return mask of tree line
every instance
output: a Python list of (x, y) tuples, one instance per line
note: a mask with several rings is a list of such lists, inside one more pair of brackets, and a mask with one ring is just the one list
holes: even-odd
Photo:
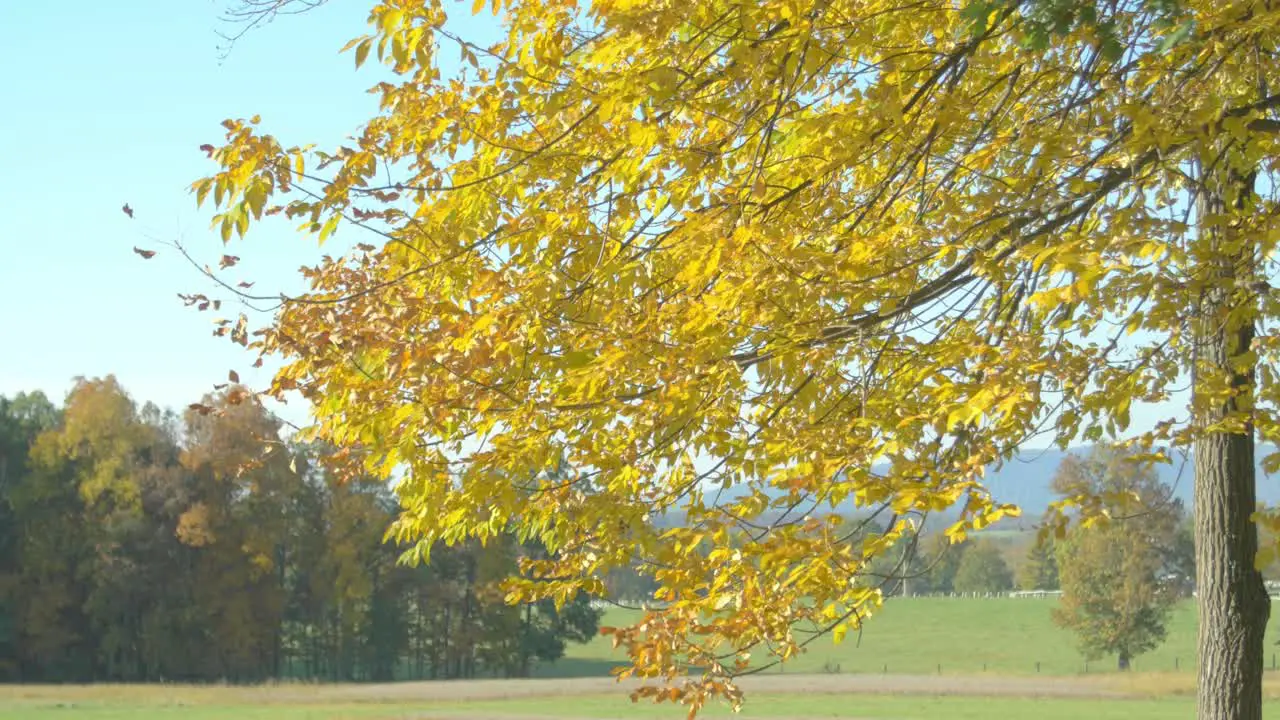
[[(1116, 446), (1098, 445), (1088, 450), (1067, 455), (1051, 479), (1051, 490), (1058, 499), (1079, 492), (1110, 494), (1106, 513), (1116, 521), (1105, 526), (1074, 527), (1059, 540), (1050, 535), (1031, 540), (1031, 531), (993, 537), (982, 534), (955, 544), (939, 528), (923, 529), (917, 542), (903, 546), (904, 550), (881, 561), (881, 565), (901, 564), (903, 570), (896, 584), (887, 588), (891, 594), (908, 595), (935, 594), (985, 594), (1012, 591), (1061, 591), (1060, 563), (1092, 567), (1106, 562), (1105, 541), (1131, 541), (1156, 554), (1150, 564), (1150, 575), (1178, 586), (1178, 595), (1188, 595), (1194, 571), (1194, 554), (1191, 516), (1184, 506), (1159, 479), (1153, 467), (1137, 462), (1132, 454)], [(1035, 525), (1042, 528), (1052, 519), (1049, 512)], [(1136, 539), (1114, 535), (1121, 532), (1136, 534)], [(1280, 568), (1267, 567), (1268, 577)]]
[(401, 549), (384, 541), (384, 531), (401, 508), (387, 484), (359, 478), (341, 480), (326, 468), (328, 449), (289, 441), (276, 419), (234, 384), (179, 414), (148, 404), (139, 407), (113, 377), (78, 380), (60, 408), (39, 392), (0, 398), (0, 680), (26, 682), (95, 681), (253, 681), (290, 677), (348, 681), (529, 675), (538, 664), (560, 659), (568, 642), (585, 642), (597, 632), (599, 613), (581, 596), (557, 609), (550, 600), (509, 607), (499, 583), (516, 569), (519, 557), (540, 553), (540, 548), (513, 540), (435, 549), (429, 567), (397, 563)]

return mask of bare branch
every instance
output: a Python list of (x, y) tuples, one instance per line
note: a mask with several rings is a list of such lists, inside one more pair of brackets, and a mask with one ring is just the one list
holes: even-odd
[(225, 33), (218, 30), (218, 35), (226, 44), (218, 49), (220, 58), (225, 59), (230, 53), (237, 41), (254, 29), (271, 22), (279, 15), (296, 15), (309, 11), (326, 4), (329, 0), (237, 0), (236, 4), (222, 13), (220, 21), (235, 27), (233, 32)]

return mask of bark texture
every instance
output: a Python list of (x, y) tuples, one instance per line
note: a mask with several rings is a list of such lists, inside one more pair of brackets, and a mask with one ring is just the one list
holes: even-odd
[[(1202, 720), (1262, 720), (1262, 684), (1265, 630), (1271, 606), (1261, 573), (1253, 568), (1258, 545), (1256, 528), (1251, 519), (1256, 503), (1253, 425), (1247, 421), (1235, 427), (1206, 433), (1196, 442), (1194, 501), (1197, 610), (1199, 615), (1197, 716)], [(1220, 252), (1226, 244), (1221, 237), (1211, 238), (1206, 270), (1212, 273), (1209, 289), (1204, 292), (1197, 315), (1197, 393), (1203, 393), (1202, 375), (1225, 372), (1237, 394), (1227, 398), (1197, 398), (1198, 419), (1203, 428), (1230, 418), (1240, 418), (1240, 410), (1246, 409), (1253, 381), (1253, 369), (1229, 362), (1250, 348), (1254, 333), (1253, 323), (1229, 322), (1230, 310), (1242, 301), (1235, 281), (1252, 270), (1252, 253), (1246, 249), (1234, 253)], [(1220, 192), (1203, 194), (1198, 203), (1201, 217), (1220, 211), (1224, 205)], [(1242, 197), (1252, 190), (1252, 178), (1233, 178)]]

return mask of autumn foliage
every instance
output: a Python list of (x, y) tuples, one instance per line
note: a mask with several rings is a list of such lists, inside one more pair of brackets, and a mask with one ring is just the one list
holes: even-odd
[(1105, 655), (1116, 655), (1120, 670), (1128, 670), (1132, 659), (1159, 646), (1166, 637), (1168, 616), (1179, 595), (1181, 565), (1176, 537), (1184, 509), (1168, 488), (1160, 484), (1151, 470), (1128, 462), (1124, 452), (1098, 446), (1086, 457), (1069, 457), (1059, 468), (1053, 484), (1062, 492), (1077, 492), (1086, 488), (1093, 496), (1106, 498), (1107, 521), (1073, 529), (1056, 550), (1063, 594), (1061, 607), (1054, 610), (1055, 622), (1075, 632), (1084, 657), (1095, 661)]
[(443, 551), (430, 569), (398, 566), (398, 549), (381, 541), (398, 508), (388, 486), (368, 478), (341, 479), (325, 469), (326, 448), (287, 442), (275, 418), (254, 402), (227, 403), (232, 387), (181, 415), (135, 404), (114, 378), (78, 380), (61, 408), (38, 393), (0, 399), (0, 682), (253, 682), (271, 679), (377, 680), (529, 675), (538, 664), (560, 658), (567, 643), (592, 637), (599, 615), (579, 596), (558, 613), (549, 602), (513, 607), (503, 603), (499, 583), (515, 566), (517, 554), (537, 551), (506, 538), (482, 548), (475, 542)]
[[(380, 109), (347, 145), (322, 150), (272, 136), (259, 118), (227, 120), (212, 174), (193, 186), (225, 240), (278, 213), (323, 242), (338, 231), (370, 243), (307, 270), (310, 287), (255, 328), (240, 320), (236, 341), (285, 361), (268, 393), (298, 392), (315, 408), (310, 437), (348, 449), (364, 474), (404, 473), (394, 537), (419, 549), (512, 533), (544, 543), (556, 559), (529, 562), (509, 586), (510, 600), (600, 593), (609, 570), (638, 563), (657, 581), (653, 608), (637, 625), (613, 631), (633, 662), (622, 674), (665, 679), (674, 687), (643, 692), (698, 707), (713, 694), (740, 699), (731, 680), (746, 667), (789, 658), (822, 632), (841, 637), (875, 614), (883, 595), (865, 571), (929, 513), (960, 506), (953, 539), (1016, 511), (985, 492), (981, 471), (1032, 438), (1063, 444), (1126, 434), (1138, 449), (1248, 431), (1276, 440), (1275, 337), (1265, 330), (1280, 308), (1265, 281), (1277, 238), (1273, 187), (1253, 180), (1276, 169), (1280, 10), (1252, 0), (916, 3), (899, 0), (646, 0), (492, 0), (502, 39), (483, 47), (454, 32), (440, 0), (387, 0), (372, 5), (368, 32), (347, 44), (356, 65), (375, 64)], [(1131, 430), (1133, 408), (1172, 397), (1195, 371), (1192, 413)], [(880, 510), (883, 533), (841, 533), (837, 515)], [(1247, 327), (1263, 330), (1213, 356), (1195, 350)], [(679, 527), (659, 530), (653, 518), (674, 513)]]

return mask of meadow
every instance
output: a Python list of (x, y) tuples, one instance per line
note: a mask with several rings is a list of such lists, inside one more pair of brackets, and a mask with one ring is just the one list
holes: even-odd
[[(684, 718), (684, 709), (669, 705), (633, 704), (626, 699), (624, 689), (587, 679), (557, 680), (463, 681), (372, 686), (332, 685), (323, 686), (285, 685), (252, 688), (169, 686), (0, 686), (0, 720), (52, 720), (61, 718), (163, 720), (548, 720), (552, 718), (580, 718), (584, 720), (655, 720)], [(880, 676), (851, 693), (839, 676), (796, 676), (782, 683), (748, 683), (748, 701), (740, 717), (779, 720), (802, 717), (912, 720), (941, 717), (964, 720), (1005, 716), (1060, 720), (1089, 716), (1097, 720), (1192, 718), (1195, 711), (1188, 684), (1155, 675), (1137, 675), (1121, 681), (1115, 677), (1047, 678), (1023, 685), (991, 675), (954, 682), (928, 677), (935, 689), (905, 680), (908, 676)], [(1268, 689), (1267, 714), (1280, 717), (1280, 688), (1273, 683)], [(705, 718), (726, 718), (731, 714), (723, 705), (706, 708)]]
[[(1091, 664), (1087, 673), (1071, 636), (1051, 623), (1054, 599), (893, 598), (867, 625), (860, 639), (852, 634), (840, 647), (820, 638), (795, 662), (743, 680), (749, 699), (741, 717), (782, 720), (811, 717), (911, 720), (944, 716), (956, 720), (1009, 716), (1056, 720), (1087, 716), (1096, 719), (1193, 718), (1195, 607), (1182, 603), (1171, 617), (1168, 640), (1158, 651), (1137, 658), (1134, 673), (1116, 673), (1113, 658)], [(49, 720), (72, 717), (93, 720), (337, 720), (342, 718), (380, 720), (545, 720), (552, 718), (647, 720), (685, 717), (681, 708), (629, 703), (626, 690), (605, 675), (622, 658), (604, 637), (572, 649), (569, 657), (540, 671), (541, 678), (371, 685), (315, 685), (299, 683), (252, 687), (210, 686), (0, 686), (0, 720)], [(1280, 718), (1280, 672), (1267, 673), (1268, 714)], [(606, 614), (605, 625), (627, 622), (635, 613), (616, 609)], [(705, 717), (727, 717), (728, 709), (717, 706), (706, 709)]]
[[(1116, 672), (1116, 660), (1112, 657), (1086, 664), (1078, 651), (1074, 635), (1054, 625), (1051, 613), (1058, 600), (1050, 598), (973, 598), (919, 597), (889, 599), (882, 610), (867, 622), (860, 637), (853, 632), (837, 647), (827, 637), (814, 640), (803, 655), (782, 667), (774, 667), (766, 672), (799, 673), (839, 673), (952, 674), (997, 673), (1003, 675), (1068, 675)], [(1179, 603), (1169, 619), (1167, 640), (1158, 649), (1135, 658), (1134, 669), (1140, 672), (1185, 672), (1194, 667), (1196, 626), (1195, 606), (1190, 600)], [(622, 658), (621, 652), (612, 650), (609, 638), (599, 638), (586, 645), (571, 647), (569, 657), (540, 669), (540, 675), (568, 677), (604, 673)], [(1274, 670), (1272, 654), (1280, 650), (1274, 643), (1280, 636), (1280, 612), (1273, 612), (1267, 640), (1267, 667)], [(621, 625), (636, 617), (634, 611), (612, 610), (601, 620), (603, 625)]]

